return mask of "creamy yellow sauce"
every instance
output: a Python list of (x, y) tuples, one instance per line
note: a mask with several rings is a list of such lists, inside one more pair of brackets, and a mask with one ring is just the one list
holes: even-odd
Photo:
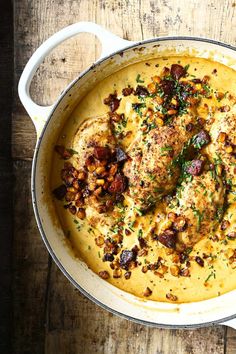
[[(138, 231), (142, 230), (143, 236), (148, 238), (150, 247), (147, 256), (137, 258), (141, 265), (131, 270), (131, 278), (127, 280), (123, 276), (119, 278), (113, 278), (109, 262), (102, 262), (103, 250), (95, 244), (95, 238), (101, 235), (101, 229), (91, 227), (86, 220), (80, 220), (63, 208), (63, 202), (55, 200), (55, 207), (67, 240), (76, 256), (80, 258), (96, 273), (104, 269), (111, 275), (107, 281), (119, 288), (140, 297), (144, 296), (144, 290), (148, 287), (152, 292), (148, 299), (159, 301), (167, 301), (166, 294), (175, 294), (178, 303), (197, 301), (215, 297), (236, 288), (236, 269), (228, 262), (236, 247), (236, 240), (230, 240), (225, 237), (226, 233), (218, 228), (215, 233), (220, 241), (214, 242), (210, 237), (205, 237), (194, 246), (189, 256), (192, 260), (196, 255), (208, 254), (212, 255), (204, 260), (204, 267), (200, 267), (195, 261), (191, 261), (189, 277), (179, 276), (175, 277), (169, 272), (165, 273), (163, 277), (150, 271), (142, 273), (142, 266), (155, 262), (158, 257), (162, 257), (167, 267), (173, 265), (173, 252), (159, 243), (149, 238), (150, 231), (158, 218), (160, 227), (163, 223), (165, 218), (164, 204), (159, 202), (154, 211), (134, 218), (133, 212), (129, 210), (130, 202), (128, 198), (125, 200), (126, 210), (125, 222), (128, 224), (135, 220), (131, 234), (123, 239), (123, 249), (130, 249), (137, 243)], [(159, 75), (164, 66), (169, 67), (173, 64), (178, 63), (183, 66), (189, 65), (188, 73), (199, 78), (210, 75), (210, 86), (215, 90), (221, 92), (229, 92), (233, 94), (236, 92), (236, 75), (235, 71), (221, 64), (204, 59), (185, 57), (155, 58), (146, 62), (141, 62), (127, 67), (103, 80), (90, 92), (84, 97), (71, 115), (58, 137), (58, 144), (70, 147), (80, 124), (87, 119), (107, 114), (108, 108), (102, 101), (116, 90), (120, 94), (123, 88), (129, 86), (137, 87), (137, 74), (139, 74), (144, 86), (148, 85), (152, 76)], [(60, 172), (63, 167), (64, 161), (55, 152), (52, 167), (51, 182), (52, 190), (61, 184)], [(224, 215), (224, 219), (230, 220), (230, 228), (226, 231), (236, 231), (235, 195), (231, 195), (230, 204)], [(120, 142), (124, 149), (128, 148), (134, 138), (136, 129), (136, 120), (131, 117), (128, 121), (125, 130), (133, 132)], [(123, 97), (117, 112), (124, 113), (128, 117), (132, 115), (131, 106), (138, 100), (133, 96)], [(207, 99), (208, 106), (217, 106), (228, 105), (232, 106), (232, 102), (225, 96), (219, 103), (213, 94), (212, 100)], [(204, 98), (198, 114), (205, 119), (208, 113), (204, 107)], [(109, 230), (103, 229), (104, 233), (113, 233)], [(217, 75), (211, 73), (216, 69)], [(236, 184), (235, 178), (231, 183)], [(71, 160), (76, 159), (75, 154)]]

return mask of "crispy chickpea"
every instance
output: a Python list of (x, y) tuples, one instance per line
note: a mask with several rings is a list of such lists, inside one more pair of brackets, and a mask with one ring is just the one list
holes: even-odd
[(152, 295), (152, 291), (148, 286), (144, 291), (143, 295), (146, 297), (148, 297)]
[(224, 143), (227, 137), (227, 134), (224, 132), (220, 132), (218, 136), (217, 141), (221, 143)]
[(180, 272), (180, 270), (179, 266), (175, 265), (174, 265), (170, 267), (170, 272), (172, 276), (178, 277)]
[(109, 273), (108, 272), (104, 270), (105, 271), (101, 271), (97, 274), (103, 279), (108, 279), (109, 277)]
[(86, 216), (85, 209), (81, 208), (79, 208), (79, 210), (77, 212), (77, 216), (78, 218), (83, 220)]
[(102, 247), (102, 246), (104, 243), (104, 237), (100, 236), (99, 235), (96, 239), (95, 237), (95, 242), (97, 246)]

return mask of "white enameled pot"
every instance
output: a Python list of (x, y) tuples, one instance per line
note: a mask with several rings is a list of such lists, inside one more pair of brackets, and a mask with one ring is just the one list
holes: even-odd
[[(94, 23), (86, 22), (80, 22), (65, 28), (53, 35), (38, 48), (26, 65), (19, 82), (19, 96), (24, 106), (34, 123), (37, 131), (37, 142), (34, 155), (32, 170), (32, 196), (35, 215), (40, 232), (47, 248), (55, 262), (68, 279), (86, 296), (104, 308), (116, 314), (143, 324), (159, 327), (172, 328), (188, 328), (222, 324), (236, 328), (236, 290), (216, 298), (199, 302), (180, 304), (173, 304), (142, 300), (111, 285), (97, 276), (81, 261), (73, 257), (69, 249), (64, 242), (64, 235), (56, 216), (50, 195), (49, 178), (49, 172), (53, 148), (61, 128), (68, 117), (84, 95), (101, 80), (123, 67), (139, 61), (148, 59), (162, 55), (181, 54), (209, 58), (236, 69), (236, 49), (226, 44), (203, 38), (189, 37), (162, 37), (139, 42), (131, 42), (120, 38)], [(60, 43), (69, 38), (83, 32), (92, 33), (98, 37), (102, 45), (102, 53), (100, 59), (87, 70), (80, 74), (61, 94), (57, 101), (51, 107), (43, 107), (34, 103), (30, 97), (29, 90), (32, 79), (37, 69), (47, 54)]]

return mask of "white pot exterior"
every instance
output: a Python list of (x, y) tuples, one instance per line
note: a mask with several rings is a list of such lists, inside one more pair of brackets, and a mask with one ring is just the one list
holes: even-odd
[[(22, 80), (19, 84), (19, 94), (22, 101), (35, 124), (39, 135), (34, 156), (32, 172), (32, 193), (34, 210), (39, 229), (46, 245), (55, 262), (72, 283), (91, 299), (108, 310), (132, 320), (149, 325), (163, 327), (197, 327), (220, 323), (236, 328), (236, 320), (232, 320), (236, 313), (236, 290), (216, 298), (204, 301), (185, 304), (172, 304), (140, 299), (117, 288), (104, 281), (94, 273), (81, 261), (73, 257), (69, 249), (65, 244), (63, 232), (58, 221), (55, 221), (56, 216), (52, 200), (50, 196), (49, 173), (52, 154), (58, 135), (67, 118), (83, 96), (102, 79), (123, 67), (135, 62), (155, 57), (162, 54), (168, 55), (175, 54), (185, 54), (213, 59), (236, 69), (236, 49), (223, 44), (204, 39), (177, 37), (159, 38), (135, 44), (121, 39), (113, 35), (94, 24), (86, 23), (82, 27), (80, 22), (72, 34), (65, 29), (63, 34), (57, 38), (57, 42), (51, 41), (50, 48), (46, 45), (39, 53), (35, 53), (33, 64), (29, 62), (28, 70), (29, 75), (24, 71)], [(37, 66), (42, 60), (45, 54), (63, 40), (81, 31), (95, 33), (100, 28), (99, 37), (105, 46), (104, 57), (109, 49), (116, 50), (132, 45), (130, 48), (103, 58), (81, 75), (67, 87), (53, 107), (43, 108), (34, 104), (29, 97), (29, 85)], [(44, 126), (42, 131), (42, 121)]]

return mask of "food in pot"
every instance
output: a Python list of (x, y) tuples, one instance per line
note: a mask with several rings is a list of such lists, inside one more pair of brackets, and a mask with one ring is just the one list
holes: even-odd
[(54, 150), (52, 174), (52, 195), (68, 243), (76, 255), (103, 279), (125, 291), (146, 299), (178, 303), (196, 301), (211, 298), (236, 288), (236, 121), (236, 76), (234, 70), (206, 59), (176, 56), (159, 58), (133, 64), (106, 78), (83, 98), (63, 128)]

